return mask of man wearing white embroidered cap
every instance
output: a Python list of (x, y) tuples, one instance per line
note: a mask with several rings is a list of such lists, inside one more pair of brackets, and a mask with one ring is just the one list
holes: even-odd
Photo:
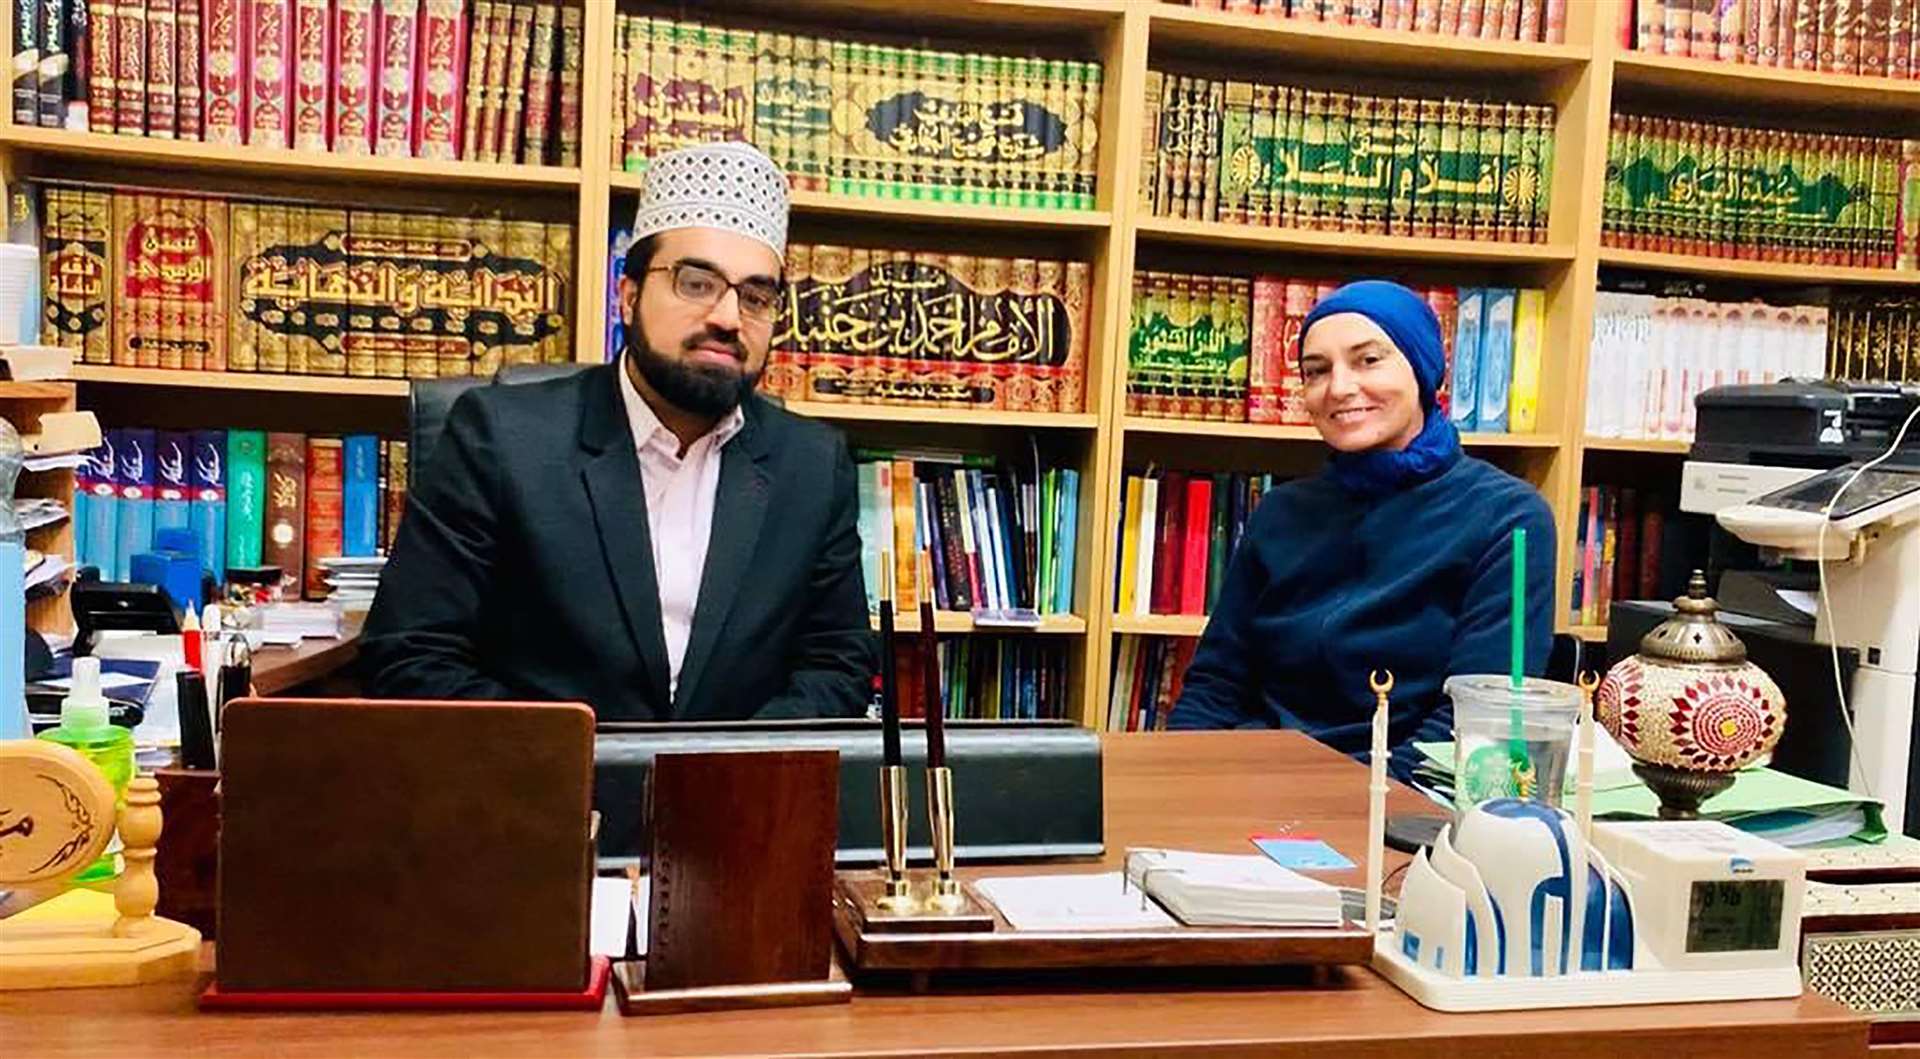
[(398, 697), (584, 700), (608, 720), (707, 720), (854, 715), (865, 707), (874, 665), (859, 555), (855, 474), (843, 437), (827, 426), (787, 413), (755, 393), (784, 296), (787, 181), (770, 159), (744, 143), (688, 147), (654, 159), (642, 190), (617, 301), (627, 340), (618, 362), (543, 384), (479, 387), (459, 399), (413, 493), (362, 640), (363, 666), (375, 694)]

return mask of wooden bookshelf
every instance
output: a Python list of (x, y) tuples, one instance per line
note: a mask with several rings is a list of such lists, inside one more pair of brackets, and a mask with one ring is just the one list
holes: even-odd
[(1225, 13), (1171, 4), (1154, 4), (1150, 12), (1151, 41), (1196, 50), (1256, 51), (1279, 58), (1352, 66), (1391, 67), (1395, 74), (1496, 76), (1547, 74), (1581, 69), (1590, 59), (1591, 48), (1575, 44), (1521, 43), (1368, 28), (1258, 15)]
[(1708, 277), (1743, 279), (1784, 284), (1828, 284), (1909, 286), (1920, 285), (1920, 272), (1858, 267), (1802, 264), (1687, 255), (1601, 246), (1598, 261), (1603, 265), (1641, 269)]
[(200, 389), (238, 390), (392, 398), (402, 398), (408, 395), (409, 381), (404, 379), (344, 377), (240, 372), (198, 371), (118, 367), (94, 365), (75, 365), (72, 378), (79, 382), (161, 387), (186, 387)]
[[(1199, 438), (1241, 438), (1281, 442), (1321, 442), (1321, 437), (1315, 428), (1308, 426), (1189, 420), (1134, 416), (1124, 417), (1122, 428), (1129, 433), (1162, 434)], [(1564, 442), (1559, 435), (1550, 433), (1467, 432), (1462, 435), (1462, 444), (1468, 447), (1497, 448), (1556, 448)]]
[(1152, 635), (1186, 637), (1197, 637), (1204, 631), (1208, 618), (1203, 615), (1133, 615), (1113, 614), (1110, 620), (1110, 632), (1114, 634)]
[(1586, 449), (1592, 451), (1627, 452), (1683, 455), (1690, 451), (1693, 442), (1687, 440), (1669, 439), (1640, 439), (1589, 437), (1583, 442)]
[[(942, 610), (935, 612), (935, 631), (944, 634), (966, 634), (971, 633), (1013, 635), (1084, 635), (1089, 625), (1085, 619), (1074, 615), (1044, 615), (1036, 627), (1020, 627), (977, 623), (970, 612)], [(908, 611), (896, 614), (895, 630), (901, 633), (917, 633), (922, 631), (918, 611)], [(870, 619), (871, 627), (878, 631), (878, 617)]]
[(1100, 425), (1100, 417), (1091, 413), (1064, 413), (977, 411), (961, 408), (925, 408), (905, 406), (789, 401), (784, 406), (797, 414), (849, 423), (869, 422), (882, 423), (918, 423), (1025, 429), (1094, 429)]
[(81, 159), (122, 163), (130, 167), (273, 175), (276, 179), (299, 178), (451, 188), (550, 189), (566, 193), (581, 186), (582, 176), (578, 168), (442, 160), (359, 157), (272, 147), (226, 145), (21, 126), (0, 124), (0, 144), (17, 152), (38, 154), (58, 159)]
[[(1109, 211), (1029, 208), (872, 197), (857, 197), (803, 189), (790, 191), (790, 208), (795, 214), (983, 229), (1045, 229), (1105, 231), (1112, 227), (1113, 217)], [(638, 191), (644, 180), (644, 174), (615, 169), (610, 178), (610, 186), (617, 191)]]
[(1319, 231), (1207, 221), (1199, 221), (1142, 215), (1133, 225), (1140, 238), (1178, 244), (1217, 248), (1304, 252), (1336, 257), (1397, 260), (1412, 262), (1444, 261), (1483, 264), (1564, 264), (1575, 259), (1575, 247), (1567, 244), (1513, 243)]
[(1604, 625), (1575, 625), (1566, 630), (1581, 641), (1591, 643), (1605, 643), (1608, 638), (1608, 627)]
[(1920, 108), (1920, 81), (1805, 71), (1624, 51), (1613, 60), (1614, 82), (1624, 89), (1663, 93), (1683, 99), (1707, 99), (1756, 109), (1756, 123), (1765, 123), (1761, 108), (1784, 107), (1796, 109), (1829, 108), (1878, 112), (1887, 118), (1910, 123), (1916, 108)]

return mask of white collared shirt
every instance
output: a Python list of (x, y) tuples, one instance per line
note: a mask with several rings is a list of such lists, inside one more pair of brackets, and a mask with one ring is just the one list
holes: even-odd
[(635, 387), (623, 361), (619, 370), (620, 387), (642, 474), (664, 640), (670, 662), (670, 694), (675, 696), (696, 610), (709, 543), (722, 462), (722, 449), (744, 427), (744, 413), (737, 407), (679, 456), (680, 440), (664, 426)]

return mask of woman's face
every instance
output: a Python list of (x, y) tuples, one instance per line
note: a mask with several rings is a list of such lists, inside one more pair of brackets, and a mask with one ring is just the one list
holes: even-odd
[(1301, 362), (1306, 409), (1323, 439), (1337, 451), (1353, 453), (1379, 449), (1400, 450), (1408, 446), (1424, 427), (1418, 384), (1410, 362), (1376, 323), (1359, 313), (1336, 313), (1316, 321), (1305, 337)]

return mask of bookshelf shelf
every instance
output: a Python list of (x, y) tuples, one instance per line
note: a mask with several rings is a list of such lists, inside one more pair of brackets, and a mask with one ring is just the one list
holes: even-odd
[[(1017, 635), (1084, 635), (1088, 629), (1086, 619), (1073, 615), (1044, 615), (1038, 627), (1028, 629), (977, 625), (971, 613), (960, 611), (935, 611), (935, 627), (937, 632), (953, 634), (973, 633)], [(917, 633), (921, 631), (918, 612), (896, 614), (895, 630), (901, 633)], [(878, 617), (872, 617), (870, 623), (872, 628), (878, 630)]]
[[(1104, 231), (1111, 228), (1113, 219), (1111, 212), (1027, 208), (849, 196), (796, 188), (790, 192), (790, 205), (796, 214), (967, 227)], [(610, 187), (620, 191), (638, 191), (644, 174), (618, 170), (610, 174)]]
[(1116, 634), (1154, 635), (1196, 637), (1203, 633), (1208, 619), (1203, 615), (1128, 615), (1116, 614), (1111, 618), (1110, 631)]
[(580, 186), (581, 170), (569, 167), (511, 165), (494, 163), (344, 156), (331, 153), (251, 146), (234, 146), (12, 125), (0, 125), (0, 145), (53, 157), (126, 163), (149, 167), (270, 174), (277, 180), (298, 177), (387, 184), (397, 183), (443, 187), (485, 187), (564, 190)]
[(1581, 641), (1591, 643), (1604, 643), (1608, 637), (1608, 629), (1606, 625), (1575, 625), (1566, 630)]
[(380, 379), (236, 372), (219, 372), (117, 367), (93, 365), (74, 365), (72, 378), (78, 382), (212, 389), (244, 390), (374, 397), (406, 397), (410, 383), (403, 379)]
[(1134, 227), (1142, 240), (1208, 247), (1307, 252), (1354, 258), (1483, 263), (1488, 264), (1564, 264), (1575, 259), (1575, 248), (1568, 244), (1511, 243), (1317, 231), (1159, 217), (1139, 217)]
[(1623, 51), (1614, 62), (1614, 83), (1631, 89), (1662, 92), (1688, 99), (1705, 98), (1747, 107), (1786, 106), (1798, 108), (1832, 107), (1881, 112), (1892, 118), (1910, 120), (1915, 107), (1920, 107), (1920, 81), (1812, 72)]
[(1496, 41), (1320, 23), (1258, 15), (1233, 14), (1162, 4), (1154, 6), (1150, 21), (1150, 40), (1193, 49), (1255, 50), (1279, 58), (1304, 59), (1345, 64), (1386, 64), (1395, 67), (1395, 73), (1467, 74), (1479, 77), (1519, 74), (1542, 74), (1578, 68), (1590, 60), (1590, 49), (1576, 45)]
[(1683, 455), (1690, 451), (1693, 442), (1679, 439), (1639, 439), (1588, 437), (1583, 446), (1590, 451), (1611, 451)]
[[(1311, 426), (1202, 421), (1132, 416), (1123, 419), (1123, 429), (1133, 433), (1174, 435), (1196, 437), (1229, 437), (1285, 442), (1320, 442), (1320, 434)], [(1463, 444), (1470, 447), (1499, 448), (1553, 448), (1563, 443), (1557, 434), (1537, 433), (1515, 434), (1470, 432), (1462, 435)]]
[(817, 418), (843, 421), (900, 422), (1037, 429), (1094, 429), (1100, 418), (1091, 413), (994, 412), (963, 409), (788, 401), (785, 406), (789, 411)]
[[(1870, 268), (1802, 264), (1707, 257), (1601, 246), (1598, 259), (1602, 265), (1637, 268), (1696, 275), (1759, 280), (1781, 283), (1832, 283), (1870, 285), (1920, 286), (1920, 272)], [(1920, 108), (1920, 97), (1913, 104)]]
[(0, 381), (0, 400), (45, 400), (62, 401), (72, 397), (74, 393), (72, 383), (60, 381)]

